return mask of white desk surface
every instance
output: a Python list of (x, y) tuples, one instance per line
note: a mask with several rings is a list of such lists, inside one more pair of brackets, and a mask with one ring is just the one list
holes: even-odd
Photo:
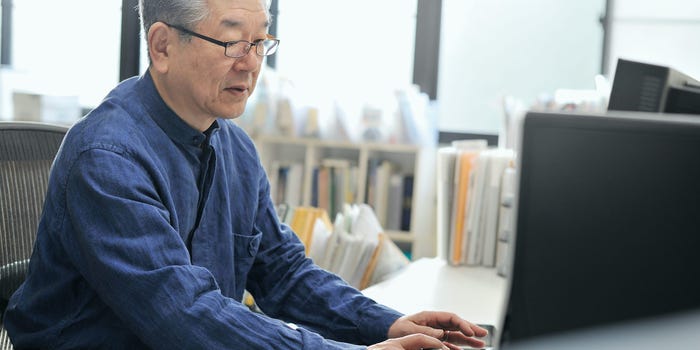
[[(451, 267), (443, 260), (435, 258), (416, 260), (392, 278), (363, 290), (364, 294), (385, 305), (407, 314), (429, 310), (448, 311), (453, 312), (474, 323), (497, 325), (504, 305), (507, 283), (506, 279), (497, 275), (495, 269), (479, 267)], [(653, 350), (670, 348), (677, 349), (697, 349), (700, 343), (700, 310), (691, 311), (653, 319), (534, 339), (530, 341), (512, 345), (513, 350), (569, 349), (573, 350), (594, 349), (602, 349), (606, 350), (623, 349)]]
[(390, 279), (377, 284), (363, 290), (364, 294), (378, 302), (406, 314), (411, 314), (423, 311), (447, 311), (452, 312), (471, 322), (482, 324), (498, 325), (504, 303), (507, 284), (506, 279), (498, 275), (494, 268), (460, 266), (456, 267), (448, 265), (443, 259), (435, 258), (414, 261)]

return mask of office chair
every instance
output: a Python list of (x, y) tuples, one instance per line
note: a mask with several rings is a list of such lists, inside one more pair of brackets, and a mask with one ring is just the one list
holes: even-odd
[(9, 298), (20, 285), (26, 276), (29, 260), (31, 254), (47, 188), (49, 172), (52, 162), (68, 129), (67, 127), (41, 123), (12, 121), (14, 122), (0, 122), (0, 296), (0, 350), (13, 349), (2, 323), (2, 318)]

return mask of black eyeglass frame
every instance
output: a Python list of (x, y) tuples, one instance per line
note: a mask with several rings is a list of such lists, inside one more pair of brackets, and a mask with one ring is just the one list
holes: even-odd
[[(169, 27), (173, 28), (182, 32), (196, 37), (217, 45), (224, 47), (224, 56), (232, 58), (239, 58), (247, 55), (252, 47), (256, 47), (255, 53), (262, 57), (271, 55), (275, 53), (280, 41), (281, 40), (275, 38), (268, 34), (266, 39), (259, 39), (254, 42), (250, 42), (246, 40), (241, 40), (224, 42), (195, 32), (181, 26), (171, 24), (161, 21), (163, 23)], [(232, 56), (227, 54), (228, 48), (242, 42), (247, 43), (247, 47), (242, 55), (238, 56)], [(264, 51), (266, 46), (259, 46), (266, 41), (272, 41), (276, 43), (270, 47), (271, 53), (264, 52), (260, 53), (261, 47)]]

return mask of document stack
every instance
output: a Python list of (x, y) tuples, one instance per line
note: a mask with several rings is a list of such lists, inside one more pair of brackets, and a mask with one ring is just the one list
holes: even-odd
[(499, 273), (505, 274), (503, 267), (507, 251), (507, 243), (511, 235), (513, 222), (512, 211), (515, 175), (514, 165), (515, 155), (511, 149), (488, 148), (485, 140), (455, 141), (450, 147), (443, 147), (438, 150), (438, 167), (437, 186), (438, 208), (438, 238), (440, 253), (451, 265), (470, 265), (492, 267), (499, 267)]
[(294, 209), (290, 225), (305, 245), (307, 254), (319, 266), (338, 275), (355, 288), (362, 289), (382, 281), (409, 263), (409, 261), (400, 249), (385, 235), (373, 210), (367, 204), (351, 205), (346, 204), (341, 212), (337, 214), (332, 226), (327, 215), (323, 209), (302, 207)]

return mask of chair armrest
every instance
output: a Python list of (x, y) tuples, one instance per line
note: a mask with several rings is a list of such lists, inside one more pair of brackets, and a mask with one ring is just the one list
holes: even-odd
[(13, 294), (25, 279), (28, 271), (29, 259), (18, 261), (0, 267), (0, 313), (4, 311), (7, 302)]

